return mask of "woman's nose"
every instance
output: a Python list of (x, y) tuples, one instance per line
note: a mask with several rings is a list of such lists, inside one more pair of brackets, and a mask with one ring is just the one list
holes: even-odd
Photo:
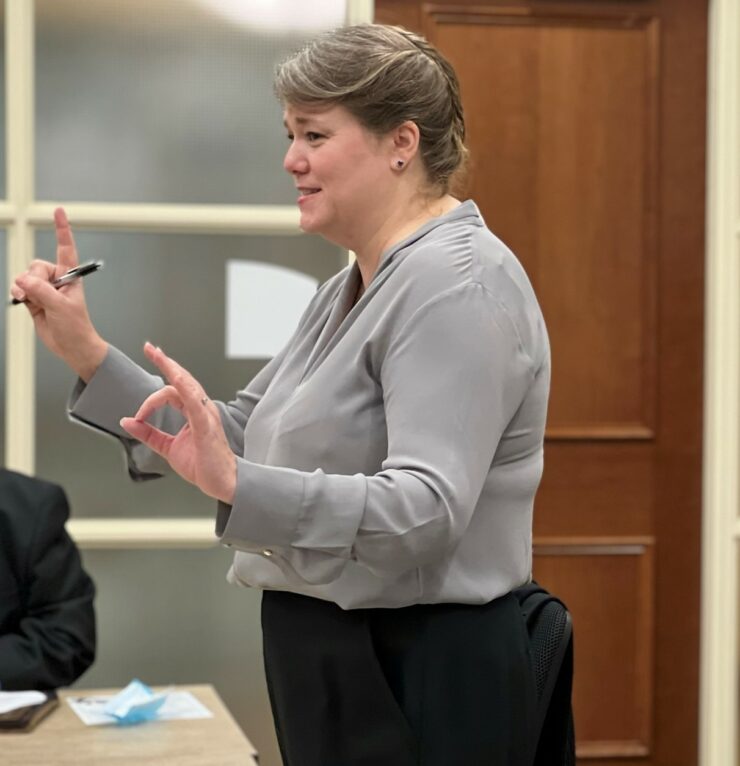
[(283, 165), (285, 170), (292, 174), (299, 174), (307, 172), (307, 162), (305, 156), (298, 148), (295, 143), (291, 143), (285, 155)]

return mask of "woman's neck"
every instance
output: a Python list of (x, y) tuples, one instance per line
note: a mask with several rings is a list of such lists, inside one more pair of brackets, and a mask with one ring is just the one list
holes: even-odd
[(441, 198), (421, 203), (409, 214), (409, 209), (386, 219), (386, 224), (376, 231), (375, 235), (359, 249), (354, 250), (362, 278), (362, 290), (366, 289), (372, 279), (379, 264), (381, 255), (389, 249), (409, 236), (430, 220), (442, 216), (459, 205), (460, 201), (450, 195), (446, 195)]

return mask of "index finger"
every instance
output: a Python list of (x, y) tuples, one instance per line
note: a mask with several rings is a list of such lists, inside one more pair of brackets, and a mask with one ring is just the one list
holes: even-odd
[(59, 207), (54, 212), (54, 216), (57, 244), (57, 265), (63, 273), (78, 265), (78, 256), (72, 232), (65, 212), (63, 208)]
[(175, 389), (180, 396), (183, 406), (190, 420), (193, 425), (202, 425), (208, 422), (207, 412), (203, 405), (203, 401), (208, 399), (204, 389), (193, 375), (173, 359), (169, 357), (160, 349), (147, 342), (144, 347), (146, 355), (160, 370), (165, 376), (170, 385)]

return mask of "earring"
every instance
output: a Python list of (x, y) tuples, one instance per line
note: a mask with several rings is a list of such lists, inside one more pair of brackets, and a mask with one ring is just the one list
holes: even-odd
[(397, 169), (399, 169), (399, 170), (403, 167), (404, 163), (404, 161), (400, 159), (398, 159), (395, 164)]

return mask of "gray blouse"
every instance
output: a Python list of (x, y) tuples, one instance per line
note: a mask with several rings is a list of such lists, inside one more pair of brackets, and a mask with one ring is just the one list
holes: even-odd
[[(288, 590), (336, 602), (343, 608), (392, 607), (435, 602), (485, 603), (530, 579), (533, 501), (543, 467), (543, 442), (550, 373), (549, 345), (543, 318), (531, 286), (518, 260), (487, 228), (474, 202), (469, 201), (433, 220), (385, 253), (367, 290), (353, 306), (361, 274), (354, 263), (319, 288), (288, 344), (233, 401), (218, 404), (229, 442), (238, 458), (237, 488), (233, 506), (218, 504), (216, 534), (236, 552), (228, 579), (244, 586)], [(133, 479), (164, 473), (164, 461), (123, 432), (117, 422), (163, 384), (113, 347), (87, 387), (79, 381), (72, 397), (70, 416), (122, 439)], [(181, 415), (165, 407), (152, 422), (171, 433), (178, 429)]]

